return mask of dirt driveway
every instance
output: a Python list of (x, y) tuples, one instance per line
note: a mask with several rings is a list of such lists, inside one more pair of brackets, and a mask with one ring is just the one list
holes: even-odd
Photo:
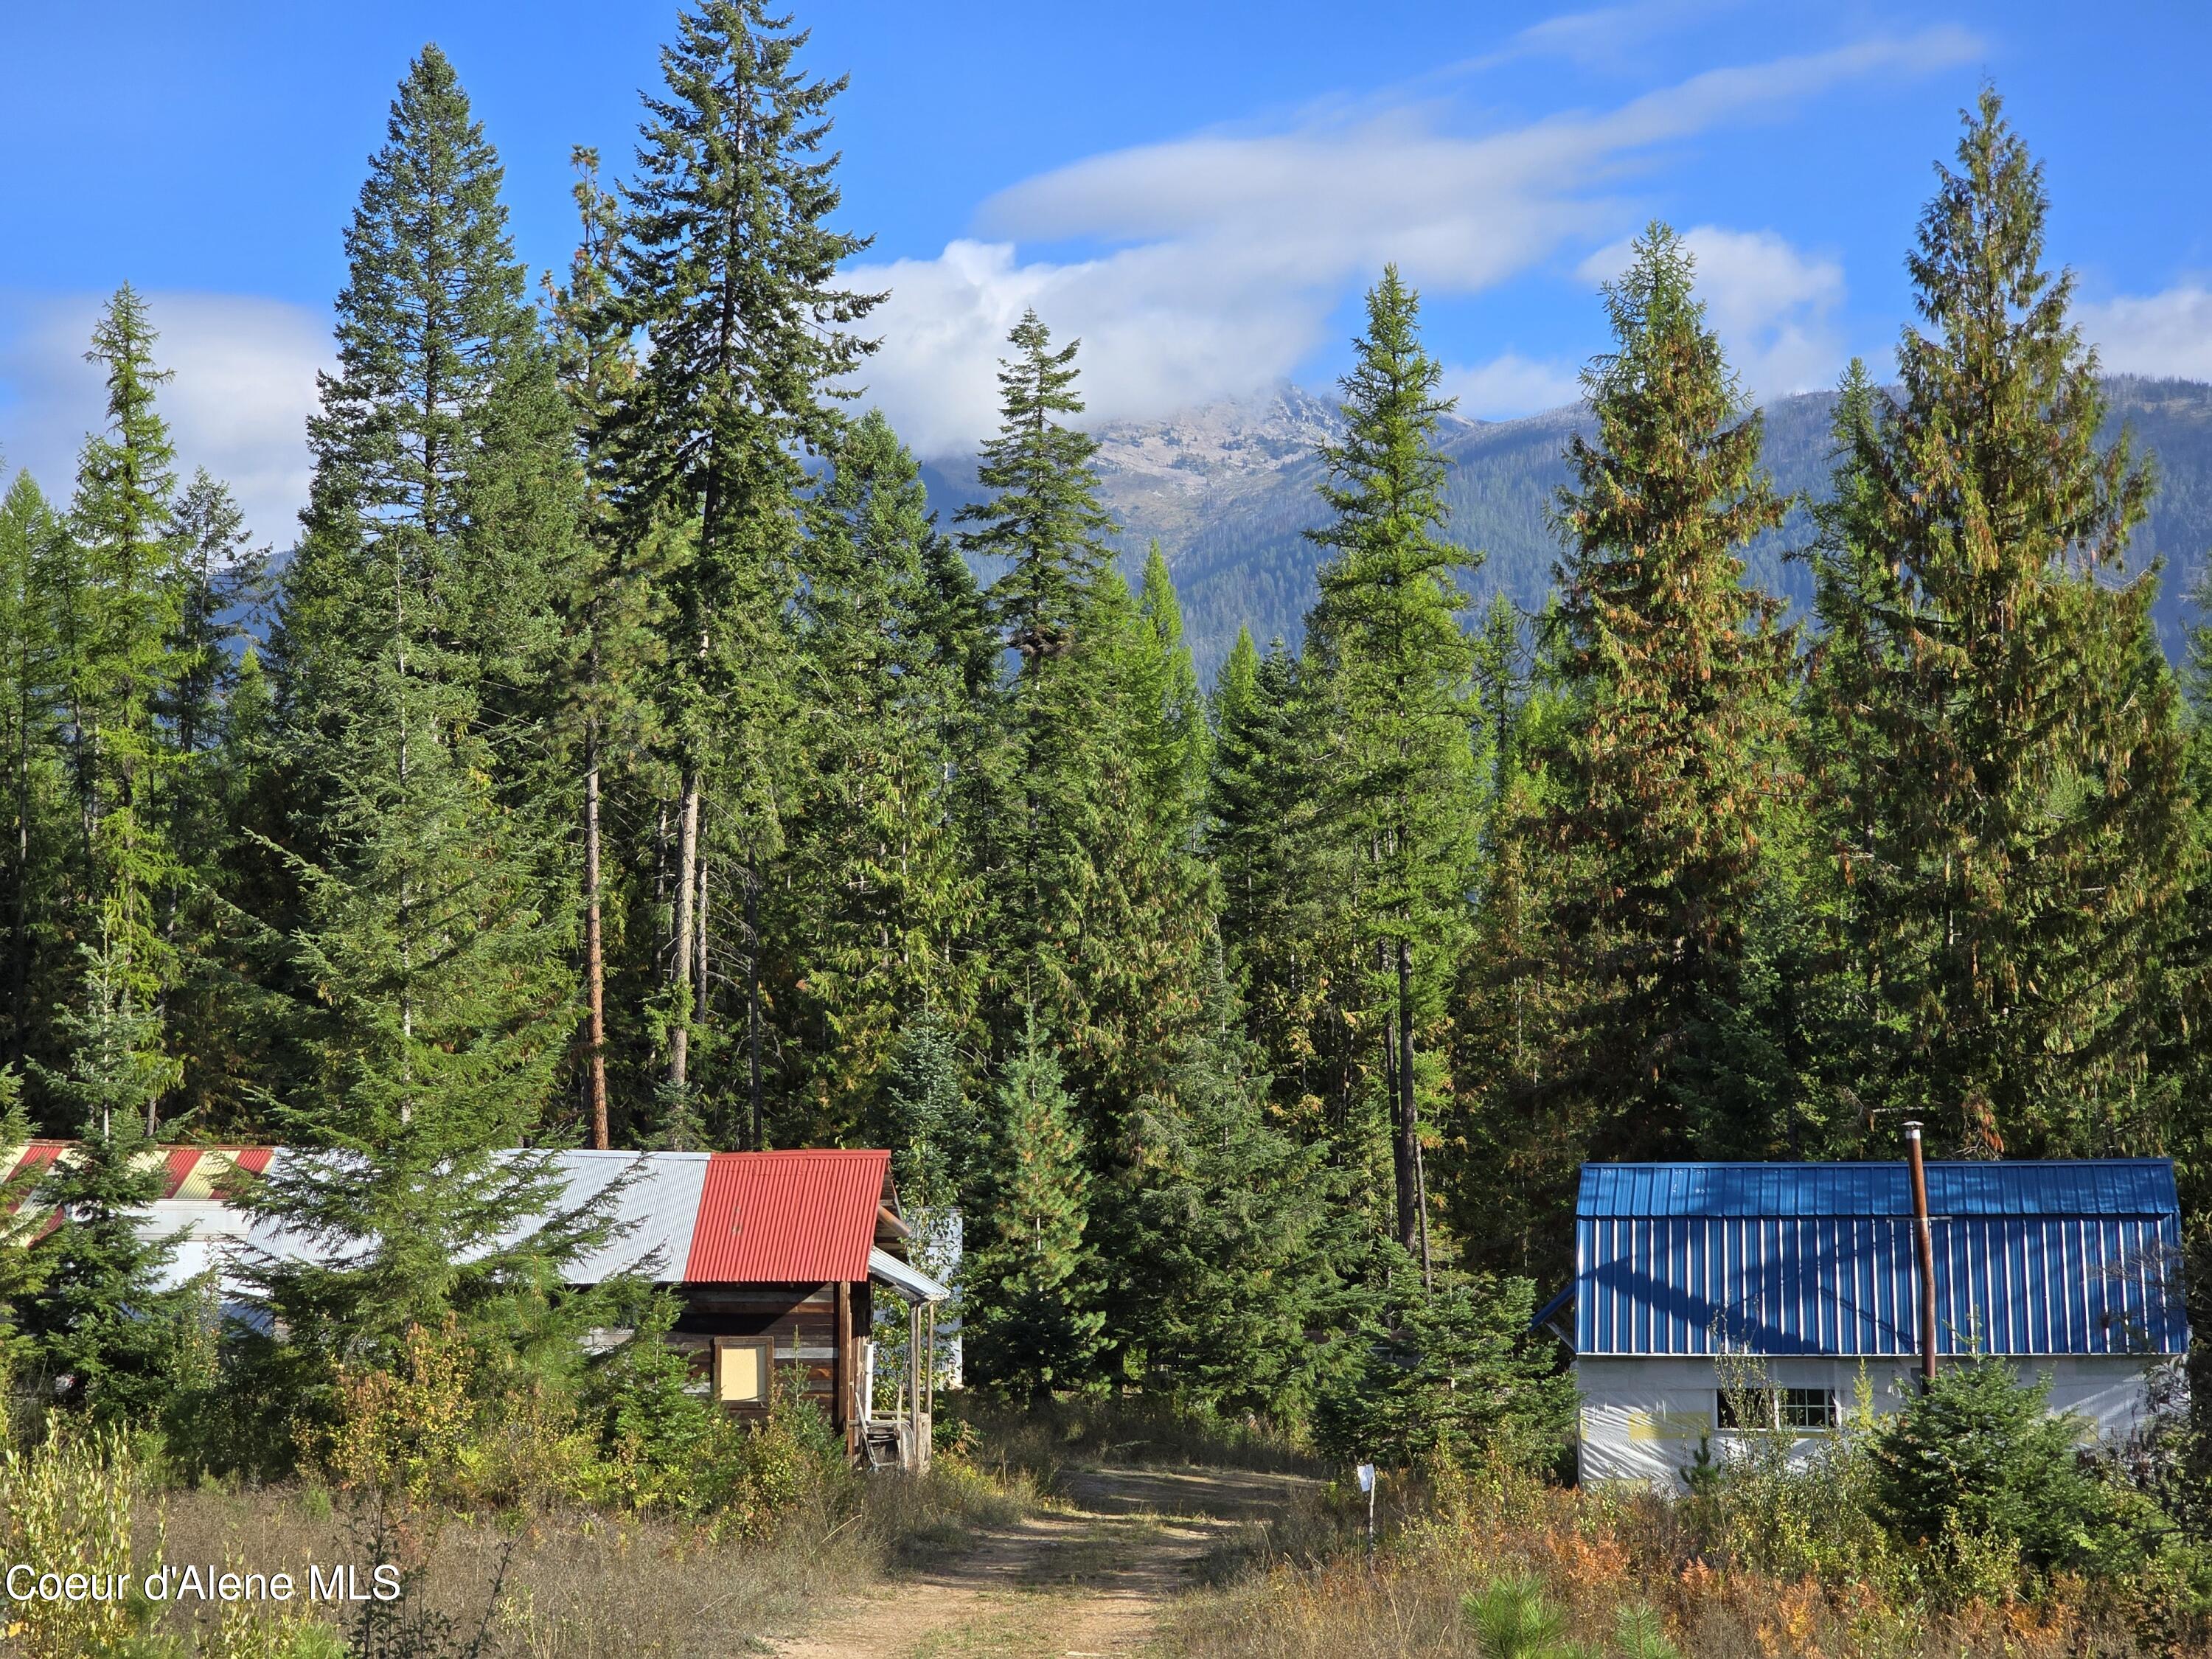
[(942, 1565), (892, 1579), (772, 1649), (782, 1659), (1095, 1659), (1135, 1651), (1152, 1633), (1162, 1607), (1188, 1583), (1192, 1569), (1211, 1544), (1239, 1522), (1265, 1519), (1311, 1483), (1299, 1476), (1233, 1470), (1138, 1468), (1065, 1469), (1060, 1484), (1066, 1507), (985, 1534), (974, 1549)]

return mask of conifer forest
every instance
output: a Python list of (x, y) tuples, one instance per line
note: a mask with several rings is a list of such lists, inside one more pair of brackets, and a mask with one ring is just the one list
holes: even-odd
[[(1897, 227), (1917, 308), (1889, 361), (1853, 362), (1838, 392), (1826, 489), (1783, 494), (1677, 230), (1655, 220), (1589, 305), (1610, 342), (1583, 374), (1589, 425), (1566, 436), (1552, 593), (1540, 610), (1469, 598), (1485, 556), (1451, 521), (1437, 431), (1453, 406), (1401, 270), (1374, 270), (1306, 530), (1319, 595), (1295, 640), (1243, 635), (1210, 678), (1193, 659), (1166, 550), (1119, 551), (1085, 423), (1085, 343), (1034, 310), (1006, 332), (975, 499), (933, 503), (918, 459), (866, 394), (879, 301), (848, 270), (870, 242), (840, 204), (837, 69), (760, 0), (697, 0), (675, 24), (629, 159), (575, 150), (574, 258), (541, 275), (516, 255), (497, 142), (435, 45), (405, 66), (342, 234), (347, 264), (297, 532), (253, 546), (226, 480), (178, 464), (160, 307), (124, 283), (83, 347), (106, 404), (70, 477), (9, 474), (0, 509), (0, 1139), (73, 1141), (80, 1154), (12, 1178), (1, 1334), (18, 1443), (194, 1480), (495, 1507), (556, 1466), (568, 1501), (697, 1526), (764, 1553), (821, 1453), (805, 1425), (712, 1422), (649, 1340), (674, 1315), (647, 1284), (568, 1285), (606, 1218), (562, 1202), (555, 1152), (886, 1147), (908, 1222), (957, 1293), (969, 1426), (937, 1429), (942, 1468), (982, 1468), (968, 1437), (1169, 1420), (1342, 1471), (1381, 1465), (1399, 1516), (1521, 1539), (1444, 1607), (1441, 1636), (1316, 1636), (1311, 1651), (1587, 1652), (2187, 1652), (2212, 1613), (2212, 1466), (2186, 1404), (2141, 1470), (2091, 1469), (1974, 1367), (1912, 1421), (1930, 1446), (2002, 1441), (2008, 1510), (1932, 1515), (1893, 1431), (1815, 1492), (1778, 1467), (1689, 1477), (1690, 1498), (1565, 1519), (1576, 1391), (1537, 1310), (1573, 1276), (1578, 1172), (1587, 1162), (1897, 1159), (1911, 1119), (1937, 1159), (2172, 1158), (2196, 1261), (2212, 1207), (2212, 634), (2170, 661), (2151, 611), (2203, 550), (2145, 544), (2159, 471), (2122, 431), (2045, 243), (2045, 178), (1995, 88), (1965, 112), (1917, 222)], [(154, 1146), (311, 1149), (236, 1200), (319, 1240), (319, 1260), (262, 1259), (222, 1310), (137, 1218), (161, 1194)], [(1305, 1653), (1285, 1626), (1263, 1648), (1232, 1600), (1181, 1629), (1189, 1651)], [(1778, 1645), (1732, 1647), (1696, 1597), (1773, 1593)], [(1788, 525), (1809, 610), (1753, 583), (1745, 550)], [(1542, 1551), (1577, 1528), (1626, 1562), (1580, 1580)], [(1368, 1609), (1376, 1581), (1348, 1542), (1314, 1584)], [(343, 1652), (447, 1651), (363, 1620)], [(2050, 1540), (2021, 1516), (2087, 1516)]]

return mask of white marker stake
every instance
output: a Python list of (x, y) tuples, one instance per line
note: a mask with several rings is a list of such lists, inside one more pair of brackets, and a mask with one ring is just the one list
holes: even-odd
[(1375, 1498), (1376, 1485), (1376, 1468), (1372, 1462), (1364, 1462), (1357, 1466), (1356, 1474), (1359, 1489), (1368, 1497), (1367, 1528), (1367, 1557), (1371, 1568), (1375, 1549)]

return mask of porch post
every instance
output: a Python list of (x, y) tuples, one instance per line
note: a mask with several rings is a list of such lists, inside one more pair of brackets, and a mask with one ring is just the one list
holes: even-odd
[(848, 1457), (855, 1452), (855, 1417), (853, 1406), (854, 1389), (851, 1333), (852, 1314), (851, 1285), (842, 1279), (836, 1285), (835, 1307), (836, 1333), (833, 1392), (836, 1427), (842, 1430)]

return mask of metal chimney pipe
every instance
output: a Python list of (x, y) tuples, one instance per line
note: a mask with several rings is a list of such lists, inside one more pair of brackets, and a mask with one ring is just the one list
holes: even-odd
[(1934, 1382), (1936, 1366), (1936, 1301), (1932, 1237), (1922, 1144), (1922, 1124), (1917, 1121), (1906, 1121), (1903, 1126), (1906, 1138), (1913, 1214), (1915, 1222), (1919, 1300), (1919, 1337), (1922, 1387), (1923, 1391)]

